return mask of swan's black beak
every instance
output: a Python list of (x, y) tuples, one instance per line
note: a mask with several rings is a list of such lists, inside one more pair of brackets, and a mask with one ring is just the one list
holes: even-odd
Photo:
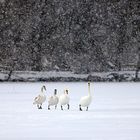
[(68, 90), (66, 90), (66, 94), (68, 94)]

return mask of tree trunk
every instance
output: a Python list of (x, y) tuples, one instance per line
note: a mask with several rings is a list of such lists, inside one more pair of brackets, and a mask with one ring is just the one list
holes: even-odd
[(138, 48), (138, 60), (136, 68), (135, 77), (136, 82), (139, 78), (138, 76), (140, 69), (140, 48)]

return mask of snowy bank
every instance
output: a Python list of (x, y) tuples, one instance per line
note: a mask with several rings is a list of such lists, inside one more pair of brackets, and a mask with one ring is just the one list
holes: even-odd
[[(115, 72), (117, 71), (111, 72), (96, 72), (88, 74), (76, 74), (72, 72), (66, 71), (57, 72), (57, 71), (40, 72), (32, 71), (13, 71), (11, 74), (9, 79), (7, 80), (7, 79), (9, 75), (9, 71), (1, 71), (0, 74), (0, 81), (18, 81), (28, 82), (45, 81), (59, 81), (63, 82), (80, 81), (94, 81), (98, 82), (103, 81), (113, 81), (113, 82), (117, 81), (121, 82), (130, 81), (135, 81), (135, 71), (123, 71)], [(137, 79), (137, 81), (140, 81), (140, 79)]]

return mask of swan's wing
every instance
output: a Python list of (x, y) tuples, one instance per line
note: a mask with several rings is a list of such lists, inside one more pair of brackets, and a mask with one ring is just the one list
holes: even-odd
[(39, 97), (35, 97), (34, 101), (36, 101), (38, 98)]
[(48, 99), (49, 100), (53, 98), (53, 96), (49, 96)]
[(36, 104), (37, 99), (38, 101), (38, 96), (34, 98), (34, 100), (33, 104)]
[(59, 99), (59, 98), (60, 97), (56, 96), (56, 101), (58, 105)]
[(48, 102), (51, 102), (53, 100), (53, 96), (49, 96), (51, 97), (48, 97)]
[(39, 94), (37, 97), (35, 97), (34, 101), (38, 101), (41, 97)]

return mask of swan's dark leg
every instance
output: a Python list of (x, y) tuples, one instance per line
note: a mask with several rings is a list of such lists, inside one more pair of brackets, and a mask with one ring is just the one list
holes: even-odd
[(42, 109), (42, 105), (41, 103), (39, 109)]
[(68, 106), (68, 111), (70, 107), (70, 106), (71, 105), (67, 104)]
[(86, 110), (87, 112), (88, 110), (88, 106)]
[(42, 109), (42, 106), (38, 104), (37, 105), (38, 109)]
[(48, 110), (50, 110), (50, 105), (48, 105)]
[(82, 111), (81, 105), (79, 105), (79, 110)]
[(41, 103), (39, 109), (42, 109), (42, 105)]
[(55, 105), (55, 110), (57, 107), (57, 105)]
[(63, 106), (61, 104), (61, 110), (63, 110)]

